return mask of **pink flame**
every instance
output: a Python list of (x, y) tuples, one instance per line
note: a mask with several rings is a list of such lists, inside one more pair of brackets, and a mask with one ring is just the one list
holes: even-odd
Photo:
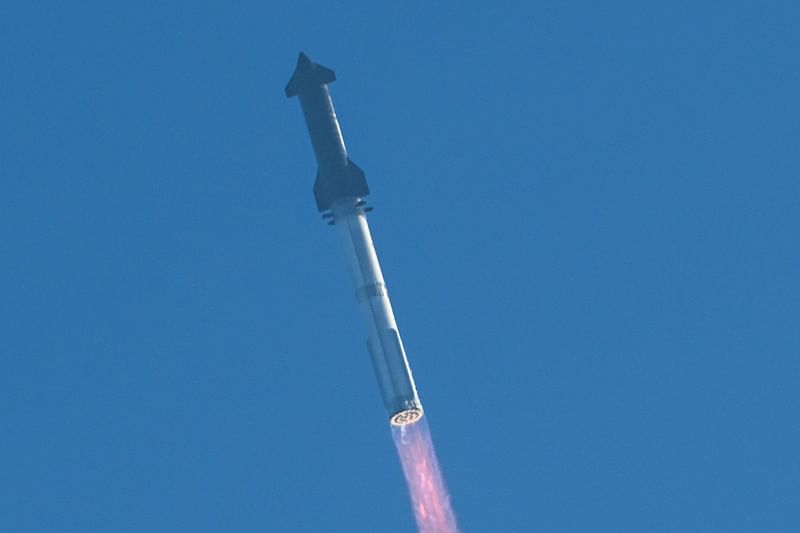
[(458, 533), (458, 528), (445, 485), (439, 467), (426, 419), (424, 417), (417, 422), (402, 426), (392, 426), (393, 438), (400, 458), (407, 483), (416, 520), (420, 533)]

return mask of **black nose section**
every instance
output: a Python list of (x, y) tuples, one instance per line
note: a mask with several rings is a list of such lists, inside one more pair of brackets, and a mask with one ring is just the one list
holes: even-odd
[(314, 64), (310, 59), (305, 53), (301, 52), (298, 57), (296, 69), (298, 73), (306, 73), (312, 70), (314, 66)]
[(298, 57), (296, 68), (290, 80), (285, 89), (287, 97), (295, 96), (301, 91), (321, 85), (328, 84), (335, 81), (336, 77), (334, 71), (328, 68), (313, 62), (305, 53), (301, 52)]

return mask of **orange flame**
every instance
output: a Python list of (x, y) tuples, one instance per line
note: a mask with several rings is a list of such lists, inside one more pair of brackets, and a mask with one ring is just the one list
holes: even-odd
[(424, 417), (417, 422), (408, 425), (392, 427), (393, 436), (407, 483), (416, 520), (420, 533), (458, 533), (458, 528), (443, 478), (441, 474), (427, 423)]

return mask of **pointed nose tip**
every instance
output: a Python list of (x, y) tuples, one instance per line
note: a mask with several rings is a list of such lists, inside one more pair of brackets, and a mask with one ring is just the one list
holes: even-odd
[(298, 57), (297, 65), (296, 69), (300, 72), (307, 72), (313, 69), (313, 63), (310, 59), (305, 53), (301, 52)]

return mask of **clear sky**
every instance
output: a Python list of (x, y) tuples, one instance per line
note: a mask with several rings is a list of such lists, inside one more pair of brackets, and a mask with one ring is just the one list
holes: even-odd
[(316, 167), (298, 103), (282, 94), (300, 49), (338, 73), (331, 89), (351, 156), (365, 171), (372, 189), (370, 221), (397, 316), (460, 522), (466, 532), (605, 531), (799, 531), (800, 367), (800, 34), (797, 2), (169, 2), (5, 2), (0, 7), (0, 530), (10, 532), (405, 532), (414, 528), (404, 485), (365, 346), (365, 335), (338, 242), (316, 212), (311, 191)]

